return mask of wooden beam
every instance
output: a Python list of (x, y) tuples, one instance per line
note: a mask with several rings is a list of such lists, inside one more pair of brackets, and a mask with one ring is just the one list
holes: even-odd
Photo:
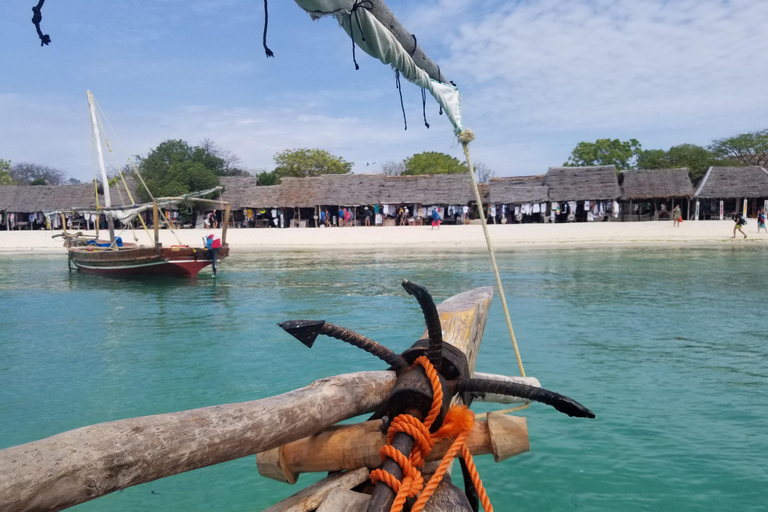
[(307, 512), (315, 510), (322, 504), (328, 494), (334, 489), (343, 489), (348, 490), (366, 481), (369, 476), (369, 472), (365, 467), (347, 472), (334, 474), (323, 479), (275, 505), (263, 510), (263, 512)]
[(416, 65), (423, 70), (433, 79), (445, 83), (450, 82), (441, 72), (438, 67), (426, 54), (413, 38), (412, 33), (405, 28), (396, 17), (383, 0), (371, 0), (372, 7), (370, 10), (372, 15), (383, 25), (390, 31), (406, 52), (410, 54)]
[(370, 500), (370, 495), (339, 488), (335, 488), (329, 492), (316, 512), (355, 512), (365, 509)]
[(395, 381), (393, 372), (381, 371), (349, 374), (321, 379), (302, 389), (260, 400), (123, 420), (89, 426), (66, 432), (38, 441), (0, 450), (0, 509), (4, 512), (37, 511), (57, 511), (115, 491), (168, 476), (254, 454), (304, 437), (347, 418), (374, 411), (390, 393)]

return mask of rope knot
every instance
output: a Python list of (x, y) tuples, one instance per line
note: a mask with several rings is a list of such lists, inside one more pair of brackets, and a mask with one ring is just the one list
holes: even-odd
[(458, 136), (458, 140), (463, 144), (467, 144), (473, 141), (475, 138), (474, 132), (470, 129), (464, 129)]

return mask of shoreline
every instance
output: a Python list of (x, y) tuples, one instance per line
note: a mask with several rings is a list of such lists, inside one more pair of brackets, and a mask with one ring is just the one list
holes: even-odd
[[(709, 246), (729, 243), (741, 246), (768, 245), (768, 235), (749, 231), (757, 229), (754, 224), (744, 227), (749, 238), (743, 239), (740, 233), (732, 240), (733, 220), (719, 221), (689, 221), (676, 228), (669, 221), (628, 223), (617, 222), (555, 224), (489, 225), (488, 230), (494, 249), (500, 251), (533, 248), (562, 249), (640, 246)], [(460, 250), (487, 250), (481, 224), (458, 226), (446, 225), (434, 230), (429, 226), (315, 228), (266, 228), (228, 229), (227, 241), (234, 252), (353, 250), (411, 249)], [(50, 238), (62, 231), (0, 231), (0, 254), (36, 253), (45, 254), (60, 254), (65, 252), (61, 239)], [(221, 230), (181, 229), (176, 231), (160, 230), (160, 242), (166, 246), (178, 244), (200, 246), (205, 235), (215, 233), (221, 236)], [(150, 238), (142, 231), (136, 230), (135, 234), (139, 244), (151, 245)], [(117, 234), (127, 241), (133, 241), (134, 237), (129, 230)], [(82, 231), (93, 236), (95, 231)]]

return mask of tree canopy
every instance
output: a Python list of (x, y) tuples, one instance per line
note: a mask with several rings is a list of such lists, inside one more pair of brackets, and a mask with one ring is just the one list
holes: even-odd
[[(174, 196), (215, 187), (218, 183), (218, 175), (224, 171), (224, 161), (201, 146), (192, 147), (183, 140), (168, 140), (161, 143), (145, 157), (137, 157), (139, 161), (138, 166), (144, 180), (154, 196)], [(139, 188), (138, 193), (141, 200), (147, 201), (151, 199), (143, 188)]]
[(273, 171), (277, 178), (288, 177), (307, 177), (318, 176), (324, 174), (350, 174), (353, 164), (324, 150), (318, 149), (303, 149), (286, 150), (273, 156), (277, 167)]
[(14, 183), (10, 173), (11, 164), (10, 161), (5, 161), (7, 160), (0, 159), (0, 185), (5, 186), (13, 185)]
[(657, 169), (680, 168), (684, 167), (688, 168), (691, 178), (695, 181), (704, 175), (709, 167), (715, 165), (728, 165), (729, 162), (720, 160), (715, 154), (703, 147), (692, 144), (682, 144), (680, 145), (671, 147), (668, 151), (657, 149), (640, 151), (637, 160), (637, 168), (642, 169)]
[(562, 165), (567, 166), (585, 166), (614, 165), (617, 170), (630, 169), (634, 167), (638, 153), (641, 151), (641, 145), (635, 138), (628, 141), (621, 141), (618, 139), (606, 139), (597, 139), (595, 143), (585, 142), (581, 142), (577, 144), (567, 161)]
[(437, 152), (423, 152), (412, 156), (404, 161), (405, 169), (401, 174), (406, 175), (445, 174), (451, 174), (464, 173), (468, 172), (468, 168), (466, 164), (446, 154)]
[(709, 148), (718, 157), (734, 161), (743, 166), (768, 166), (768, 129), (765, 130), (742, 134), (732, 137), (714, 140)]

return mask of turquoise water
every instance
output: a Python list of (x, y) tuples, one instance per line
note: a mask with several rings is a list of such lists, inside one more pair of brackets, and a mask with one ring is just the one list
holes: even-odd
[[(768, 490), (768, 326), (763, 311), (766, 285), (765, 249), (742, 247), (545, 250), (499, 253), (498, 258), (527, 374), (538, 377), (544, 386), (579, 400), (598, 414), (595, 420), (572, 419), (538, 403), (522, 413), (528, 418), (532, 451), (496, 465), (485, 456), (477, 464), (496, 510), (537, 511), (597, 511), (764, 510)], [(384, 368), (376, 358), (336, 341), (322, 338), (311, 351), (287, 336), (274, 324), (292, 318), (321, 318), (353, 329), (401, 351), (424, 332), (418, 305), (398, 285), (403, 277), (424, 285), (440, 300), (465, 289), (494, 284), (484, 253), (378, 251), (353, 253), (308, 252), (237, 255), (223, 262), (219, 278), (122, 280), (68, 273), (64, 256), (0, 256), (0, 449), (93, 423), (265, 397), (294, 389), (326, 375)], [(131, 488), (76, 507), (79, 512), (126, 511), (258, 511), (300, 489), (259, 477), (253, 456)], [(477, 368), (483, 372), (518, 374), (499, 300), (494, 299)], [(481, 403), (473, 408), (480, 413), (491, 408)], [(299, 486), (315, 480), (304, 474)]]

